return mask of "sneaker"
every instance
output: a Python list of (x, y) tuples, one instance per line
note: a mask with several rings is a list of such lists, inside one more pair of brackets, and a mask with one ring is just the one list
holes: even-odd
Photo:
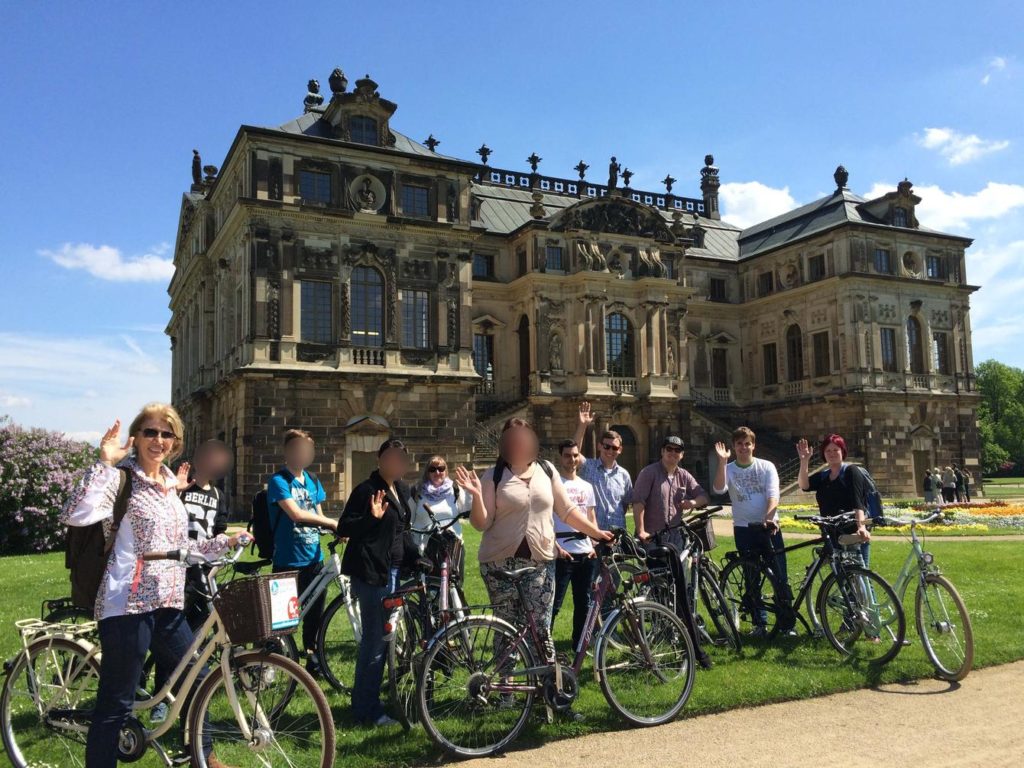
[(317, 680), (321, 679), (323, 675), (321, 666), (316, 655), (308, 654), (306, 661), (306, 670), (313, 678)]
[(151, 723), (156, 724), (163, 723), (167, 718), (169, 711), (168, 704), (161, 702), (152, 709), (150, 716)]
[(576, 711), (571, 708), (563, 713), (563, 718), (570, 722), (580, 723), (586, 721), (586, 716), (582, 713)]
[(752, 639), (761, 639), (766, 637), (768, 633), (766, 627), (759, 625), (754, 626), (749, 635)]
[(712, 660), (707, 653), (702, 651), (697, 655), (697, 659), (698, 663), (702, 669), (707, 670), (712, 669), (714, 665)]
[(386, 714), (382, 714), (378, 719), (373, 722), (374, 727), (385, 727), (397, 725), (400, 723)]

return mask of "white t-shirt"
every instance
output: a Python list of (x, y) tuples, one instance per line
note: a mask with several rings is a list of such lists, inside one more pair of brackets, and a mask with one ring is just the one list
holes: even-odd
[[(726, 466), (726, 488), (714, 488), (716, 493), (723, 493), (728, 490), (731, 502), (734, 526), (741, 527), (764, 522), (767, 509), (770, 501), (780, 499), (780, 484), (777, 470), (774, 464), (762, 459), (754, 458), (752, 464), (746, 467), (739, 467), (734, 460)], [(773, 518), (778, 522), (778, 512)]]
[[(595, 496), (593, 486), (588, 482), (577, 477), (571, 480), (562, 477), (562, 483), (570, 500), (584, 516), (588, 515), (589, 509), (595, 506)], [(593, 545), (589, 538), (575, 539), (569, 539), (557, 538), (557, 534), (565, 532), (576, 534), (577, 530), (565, 523), (556, 514), (552, 517), (557, 544), (563, 549), (571, 554), (588, 554), (593, 551)]]
[[(437, 522), (443, 525), (457, 516), (471, 510), (473, 501), (472, 496), (460, 487), (457, 500), (452, 492), (439, 499), (428, 499), (422, 495), (417, 503), (411, 523), (411, 528), (418, 530), (431, 530), (432, 522), (424, 506), (429, 503)], [(412, 538), (422, 555), (424, 551), (428, 536), (421, 533), (411, 533)], [(462, 535), (462, 525), (461, 520), (448, 529), (461, 539)]]

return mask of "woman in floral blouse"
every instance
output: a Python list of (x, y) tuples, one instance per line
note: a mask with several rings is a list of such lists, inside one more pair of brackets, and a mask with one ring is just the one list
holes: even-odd
[[(128, 438), (122, 446), (120, 421), (115, 421), (102, 437), (98, 462), (86, 470), (64, 507), (62, 521), (71, 526), (86, 526), (102, 521), (109, 532), (120, 475), (119, 467), (128, 471), (131, 491), (125, 516), (118, 529), (97, 596), (95, 612), (103, 650), (97, 699), (86, 747), (87, 768), (113, 768), (116, 764), (119, 729), (130, 713), (146, 655), (151, 651), (160, 667), (173, 670), (192, 643), (193, 636), (182, 610), (184, 599), (185, 571), (178, 563), (165, 560), (145, 561), (144, 552), (194, 549), (214, 558), (237, 543), (237, 537), (218, 536), (198, 544), (188, 536), (188, 515), (175, 489), (179, 479), (165, 464), (182, 453), (183, 421), (172, 406), (152, 402), (143, 408), (130, 425)], [(210, 752), (209, 744), (205, 745), (210, 768), (224, 766)]]

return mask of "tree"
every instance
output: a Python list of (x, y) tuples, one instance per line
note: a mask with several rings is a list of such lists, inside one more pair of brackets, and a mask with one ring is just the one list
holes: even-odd
[(981, 441), (983, 470), (987, 475), (999, 471), (1008, 463), (1019, 466), (1024, 463), (1024, 384), (1024, 370), (991, 360), (978, 364), (976, 371), (978, 388), (981, 395), (979, 410), (979, 428)]

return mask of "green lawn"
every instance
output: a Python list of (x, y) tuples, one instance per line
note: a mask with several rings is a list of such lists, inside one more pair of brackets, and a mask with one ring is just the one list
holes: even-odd
[[(814, 696), (876, 684), (931, 676), (931, 668), (914, 633), (912, 617), (908, 617), (908, 636), (915, 642), (880, 671), (843, 661), (825, 641), (802, 637), (765, 646), (747, 646), (741, 659), (715, 649), (715, 669), (699, 672), (692, 696), (683, 716), (790, 699)], [(1024, 657), (1024, 563), (1019, 542), (958, 542), (954, 540), (936, 540), (928, 545), (944, 571), (956, 583), (972, 614), (976, 640), (975, 667), (1004, 663)], [(68, 593), (62, 555), (0, 558), (0, 580), (8, 596), (0, 608), (0, 653), (5, 659), (15, 653), (19, 645), (12, 623), (17, 618), (39, 615), (41, 600)], [(338, 726), (339, 764), (348, 768), (435, 764), (440, 756), (420, 729), (406, 735), (399, 729), (376, 731), (353, 728), (342, 697), (329, 694)], [(519, 742), (523, 745), (595, 731), (624, 729), (622, 724), (610, 711), (587, 665), (582, 678), (582, 690), (576, 709), (587, 716), (583, 723), (532, 724)], [(903, 541), (875, 542), (871, 561), (883, 576), (894, 578), (908, 547)], [(572, 606), (567, 606), (555, 625), (556, 636), (562, 649), (567, 650)], [(469, 568), (468, 589), (471, 602), (485, 602), (485, 594), (476, 568)], [(790, 561), (790, 573), (801, 573), (810, 550), (800, 550)], [(467, 533), (468, 562), (473, 562), (479, 534)], [(717, 556), (731, 548), (732, 540), (721, 536)], [(153, 767), (158, 763), (151, 754), (138, 764)]]
[[(1001, 500), (1006, 499), (1024, 499), (1024, 478), (1016, 477), (1002, 477), (998, 478), (984, 479), (984, 498)], [(972, 487), (972, 499), (974, 490)]]

